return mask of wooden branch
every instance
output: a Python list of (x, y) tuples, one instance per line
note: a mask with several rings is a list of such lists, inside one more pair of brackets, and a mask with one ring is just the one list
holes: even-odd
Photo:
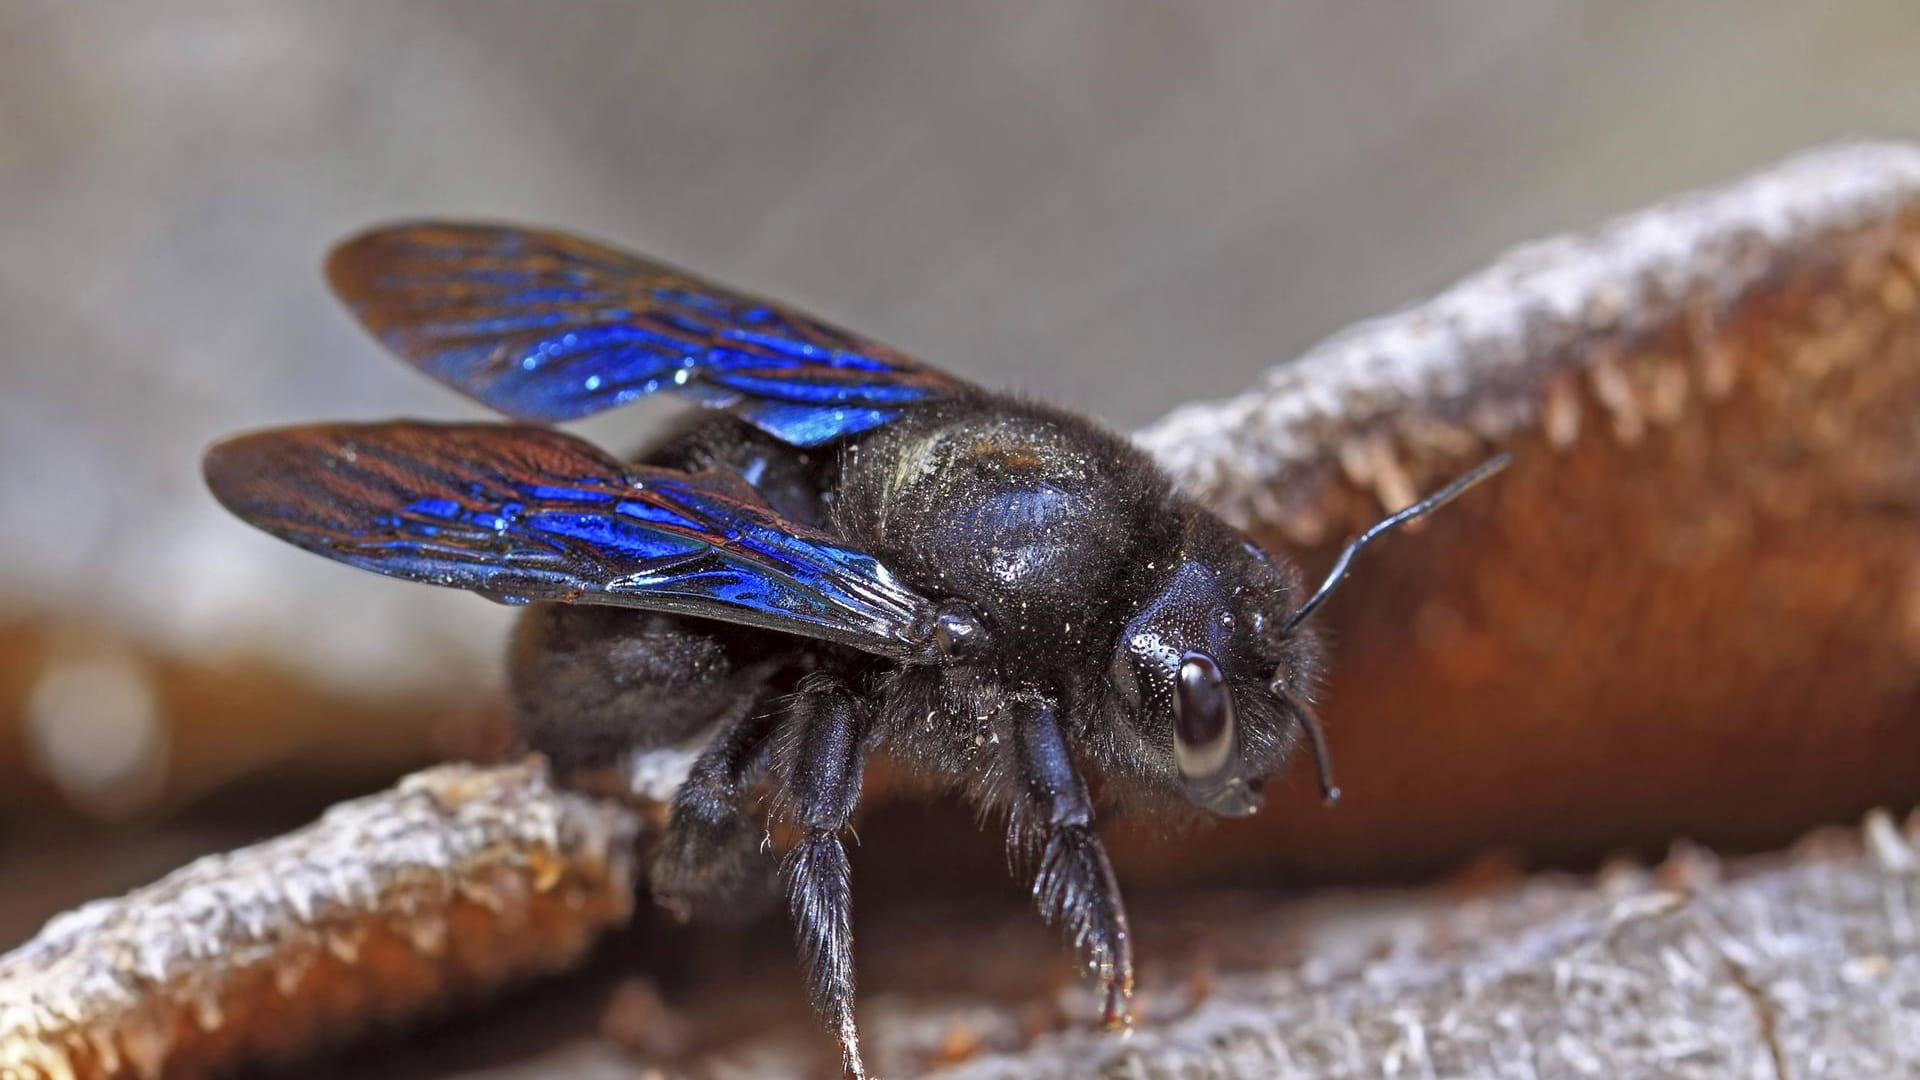
[[(1911, 675), (1920, 649), (1920, 551), (1913, 528), (1920, 445), (1911, 420), (1920, 394), (1920, 151), (1867, 144), (1816, 152), (1748, 182), (1633, 216), (1592, 236), (1528, 248), (1421, 308), (1348, 331), (1233, 402), (1181, 411), (1141, 437), (1193, 492), (1311, 559), (1335, 536), (1497, 444), (1526, 451), (1497, 489), (1401, 544), (1400, 567), (1376, 559), (1335, 612), (1342, 650), (1331, 707), (1352, 801), (1336, 816), (1292, 807), (1179, 846), (1131, 844), (1127, 873), (1230, 867), (1293, 871), (1430, 866), (1496, 842), (1554, 855), (1764, 819), (1762, 837), (1920, 793)], [(190, 866), (155, 886), (66, 915), (0, 962), (0, 1079), (188, 1076), (304, 1050), (578, 958), (597, 931), (628, 916), (639, 822), (632, 812), (553, 790), (539, 766), (434, 769), (285, 838)], [(1189, 1069), (1440, 1075), (1533, 1060), (1537, 1072), (1721, 1071), (1768, 1063), (1911, 1066), (1915, 1042), (1911, 852), (1876, 824), (1878, 861), (1800, 859), (1676, 899), (1651, 886), (1598, 908), (1582, 890), (1541, 918), (1528, 886), (1486, 911), (1430, 898), (1422, 946), (1404, 965), (1340, 975), (1316, 945), (1306, 963), (1222, 981), (1185, 1019), (1163, 1011), (1129, 1042), (1078, 1034), (984, 1039), (972, 1075), (1080, 1075), (1094, 1068), (1167, 1076)], [(950, 1004), (915, 1019), (889, 1007), (867, 1017), (878, 1059), (952, 1024)], [(1709, 1022), (1734, 1024), (1736, 1042), (1710, 1039)]]
[[(1244, 964), (1197, 984), (1162, 986), (1147, 1002), (1147, 1019), (1129, 1039), (1107, 1037), (1083, 1023), (938, 1072), (946, 1080), (1005, 1078), (1252, 1076), (1279, 1078), (1448, 1077), (1894, 1077), (1920, 1074), (1920, 875), (1916, 873), (1916, 821), (1903, 832), (1888, 815), (1874, 814), (1858, 835), (1824, 833), (1791, 855), (1722, 865), (1698, 850), (1683, 849), (1656, 872), (1621, 866), (1593, 881), (1538, 879), (1477, 896), (1452, 889), (1396, 895), (1384, 920), (1380, 896), (1253, 907), (1211, 921), (1221, 946), (1257, 950), (1283, 924), (1304, 938), (1297, 961), (1255, 970)], [(944, 999), (891, 997), (890, 1022), (902, 1031), (932, 1031), (1005, 1003)], [(940, 1043), (926, 1036), (896, 1045), (890, 1075), (925, 1075)]]
[(624, 922), (631, 910), (638, 819), (627, 810), (550, 787), (543, 763), (490, 769), (446, 765), (417, 774), (390, 791), (334, 807), (315, 825), (253, 847), (201, 860), (123, 898), (96, 902), (55, 919), (33, 940), (0, 960), (0, 1079), (21, 1080), (195, 1076), (240, 1062), (283, 1058), (382, 1021), (399, 1021), (515, 977), (564, 969), (578, 960), (602, 928)]
[[(1656, 868), (1618, 861), (1594, 877), (1475, 875), (1431, 888), (1324, 892), (1287, 900), (1263, 893), (1185, 892), (1136, 905), (1143, 978), (1136, 1029), (1125, 1037), (1097, 1031), (1094, 993), (1050, 960), (1049, 936), (1014, 899), (1000, 908), (889, 910), (862, 920), (865, 1039), (876, 1075), (971, 1080), (1223, 1076), (1273, 1078), (1468, 1077), (1896, 1077), (1920, 1072), (1920, 824), (1874, 812), (1859, 829), (1822, 829), (1785, 854), (1725, 861), (1684, 843)], [(638, 980), (612, 991), (602, 1032), (568, 1036), (487, 1064), (489, 1080), (661, 1074), (795, 1078), (837, 1075), (835, 1059), (805, 1007), (765, 963), (715, 979), (669, 1006)], [(778, 926), (753, 945), (784, 952)]]

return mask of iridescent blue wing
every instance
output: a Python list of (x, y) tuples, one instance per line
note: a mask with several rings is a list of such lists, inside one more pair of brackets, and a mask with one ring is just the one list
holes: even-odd
[(379, 340), (426, 373), (509, 416), (528, 421), (563, 421), (613, 407), (662, 389), (677, 389), (733, 411), (770, 434), (793, 445), (815, 446), (892, 421), (905, 408), (966, 392), (966, 384), (883, 346), (782, 306), (755, 299), (605, 246), (556, 232), (472, 225), (420, 223), (375, 230), (339, 246), (328, 259), (328, 277), (335, 291)]
[(892, 657), (910, 654), (930, 606), (873, 558), (812, 529), (784, 520), (738, 477), (625, 465), (586, 443), (550, 429), (496, 424), (435, 424), (401, 421), (366, 425), (332, 424), (287, 428), (234, 437), (209, 449), (204, 464), (207, 483), (222, 504), (249, 523), (311, 552), (386, 575), (473, 591), (502, 602), (548, 601), (620, 605), (692, 615), (801, 634)]

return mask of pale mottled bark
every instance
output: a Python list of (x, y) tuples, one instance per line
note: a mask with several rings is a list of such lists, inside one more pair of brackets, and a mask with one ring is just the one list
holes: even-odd
[(419, 773), (387, 792), (336, 806), (311, 827), (229, 854), (205, 858), (124, 897), (95, 902), (52, 920), (36, 938), (0, 960), (0, 1078), (191, 1076), (226, 1063), (288, 1055), (377, 1021), (406, 1017), (456, 994), (481, 991), (509, 977), (562, 969), (575, 962), (603, 927), (624, 922), (630, 912), (638, 821), (626, 810), (554, 789), (539, 762), (488, 769), (449, 765)]
[(1590, 884), (1537, 882), (1467, 903), (1446, 895), (1427, 897), (1384, 956), (1319, 981), (1297, 969), (1224, 978), (1192, 1012), (1118, 1042), (1081, 1031), (1046, 1039), (1017, 1054), (975, 1061), (941, 1074), (953, 1078), (1245, 1076), (1250, 1077), (1893, 1077), (1920, 1074), (1920, 888), (1911, 841), (1885, 814), (1868, 818), (1863, 849), (1829, 840), (1789, 858), (1731, 864), (1723, 879), (1711, 859), (1692, 853), (1652, 874), (1622, 871)]

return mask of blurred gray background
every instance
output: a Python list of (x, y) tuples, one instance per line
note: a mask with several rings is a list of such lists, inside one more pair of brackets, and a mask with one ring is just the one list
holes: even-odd
[[(1596, 0), (1092, 4), (310, 2), (65, 3), (5, 0), (0, 14), (0, 613), (80, 608), (174, 650), (263, 649), (338, 681), (487, 685), (506, 613), (471, 598), (377, 580), (282, 547), (226, 518), (201, 490), (196, 459), (207, 441), (236, 429), (305, 419), (476, 415), (475, 410), (378, 353), (328, 297), (316, 269), (328, 244), (366, 224), (409, 215), (473, 216), (565, 225), (802, 305), (983, 382), (1019, 387), (1131, 428), (1182, 399), (1226, 395), (1343, 323), (1415, 300), (1509, 245), (1734, 175), (1816, 142), (1849, 135), (1920, 136), (1920, 7), (1906, 0), (1814, 4), (1785, 0), (1676, 5)], [(598, 420), (589, 432), (619, 447), (636, 441), (658, 408)]]

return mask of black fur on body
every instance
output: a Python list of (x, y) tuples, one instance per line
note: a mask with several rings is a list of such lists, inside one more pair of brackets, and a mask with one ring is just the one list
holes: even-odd
[[(1041, 914), (1061, 928), (1105, 987), (1107, 1023), (1125, 1025), (1133, 975), (1125, 908), (1093, 822), (1093, 800), (1236, 815), (1257, 809), (1262, 780), (1282, 767), (1302, 727), (1269, 684), (1279, 680), (1300, 700), (1310, 698), (1323, 654), (1311, 631), (1282, 626), (1305, 597), (1297, 573), (1185, 498), (1139, 449), (1081, 417), (985, 392), (915, 409), (888, 425), (811, 452), (786, 445), (729, 416), (701, 416), (641, 459), (685, 471), (727, 470), (747, 478), (782, 515), (823, 529), (875, 556), (913, 590), (973, 615), (984, 631), (923, 662), (893, 662), (832, 644), (701, 619), (596, 607), (542, 604), (527, 612), (516, 638), (510, 679), (523, 736), (565, 772), (714, 732), (677, 797), (651, 867), (655, 898), (678, 913), (743, 897), (769, 875), (755, 796), (764, 786), (770, 813), (800, 837), (778, 864), (813, 1001), (840, 1038), (848, 1074), (861, 1072), (854, 1021), (848, 861), (840, 840), (858, 801), (864, 759), (873, 752), (962, 793), (985, 812), (1005, 814), (1010, 863), (1029, 883)], [(1199, 768), (1176, 752), (1175, 724), (1224, 688), (1225, 751)]]

